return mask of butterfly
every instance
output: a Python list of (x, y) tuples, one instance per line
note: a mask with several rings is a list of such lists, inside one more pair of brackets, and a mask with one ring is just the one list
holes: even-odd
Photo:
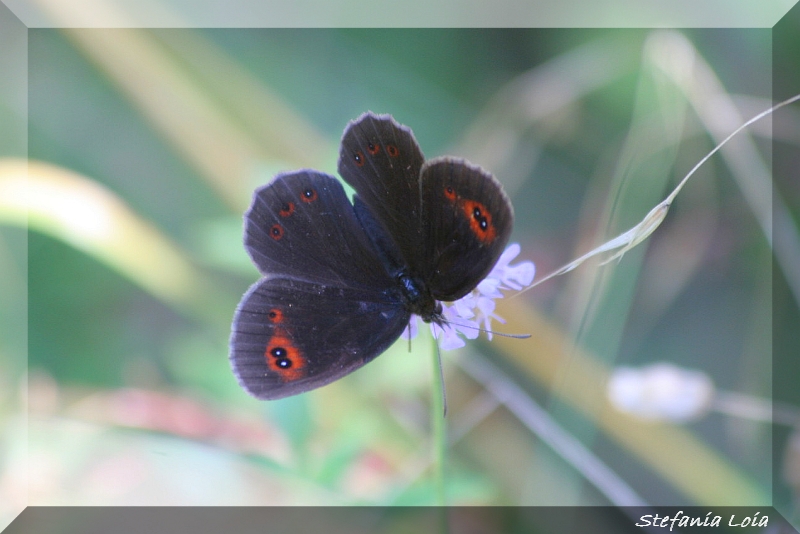
[(244, 294), (233, 318), (229, 360), (240, 385), (258, 399), (276, 399), (309, 391), (339, 379), (373, 360), (397, 340), (415, 313), (428, 323), (445, 324), (441, 302), (454, 302), (468, 293), (489, 273), (505, 248), (513, 226), (513, 208), (500, 183), (490, 173), (462, 159), (444, 156), (426, 161), (411, 130), (388, 116), (367, 112), (348, 124), (342, 138), (338, 166), (339, 175), (355, 190), (352, 203), (338, 179), (316, 170), (301, 170), (278, 174), (271, 182), (255, 191), (251, 205), (244, 218), (244, 246), (263, 277)]

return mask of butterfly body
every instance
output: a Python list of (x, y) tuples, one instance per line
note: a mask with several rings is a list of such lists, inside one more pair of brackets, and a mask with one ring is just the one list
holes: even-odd
[(488, 172), (456, 158), (437, 158), (426, 162), (410, 130), (396, 123), (390, 116), (367, 113), (349, 124), (343, 136), (338, 168), (341, 176), (357, 191), (352, 204), (336, 178), (310, 169), (281, 174), (255, 192), (251, 207), (245, 215), (245, 248), (264, 277), (248, 290), (237, 309), (232, 328), (230, 362), (241, 385), (256, 398), (273, 399), (301, 393), (336, 380), (374, 359), (398, 338), (414, 313), (427, 322), (444, 324), (441, 301), (454, 301), (466, 295), (487, 275), (502, 252), (512, 229), (513, 210), (499, 183)]

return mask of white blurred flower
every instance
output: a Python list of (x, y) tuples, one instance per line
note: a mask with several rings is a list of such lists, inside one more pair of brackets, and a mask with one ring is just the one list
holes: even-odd
[(455, 305), (449, 306), (443, 303), (443, 314), (447, 322), (441, 326), (432, 323), (430, 326), (434, 336), (439, 340), (439, 345), (442, 350), (450, 350), (462, 347), (466, 344), (458, 335), (459, 333), (468, 339), (474, 339), (478, 337), (478, 323), (465, 317), (459, 315)]
[(685, 422), (696, 418), (708, 412), (714, 393), (714, 385), (710, 378), (703, 372), (681, 368), (668, 363), (658, 363), (639, 369), (624, 367), (617, 368), (612, 374), (607, 387), (607, 393), (610, 401), (619, 411), (650, 420), (666, 420), (676, 422)]
[[(474, 290), (450, 305), (443, 303), (443, 314), (447, 322), (442, 326), (431, 323), (430, 327), (442, 350), (450, 350), (464, 346), (465, 342), (458, 334), (468, 339), (476, 339), (480, 329), (486, 330), (488, 339), (492, 340), (491, 325), (492, 318), (504, 324), (503, 318), (494, 313), (495, 305), (494, 299), (503, 298), (502, 290), (519, 290), (531, 283), (535, 274), (535, 264), (529, 260), (513, 265), (509, 263), (520, 253), (520, 244), (514, 243), (509, 245), (500, 257), (491, 272), (478, 284)], [(419, 317), (412, 314), (409, 326), (401, 336), (405, 339), (413, 338), (417, 335)]]

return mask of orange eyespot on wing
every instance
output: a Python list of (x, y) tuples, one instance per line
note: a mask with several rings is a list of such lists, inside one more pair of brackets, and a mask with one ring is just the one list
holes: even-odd
[(304, 202), (309, 203), (313, 202), (317, 200), (318, 196), (317, 190), (311, 187), (307, 187), (302, 191), (301, 200)]
[(462, 200), (459, 205), (468, 220), (473, 234), (482, 242), (488, 244), (494, 241), (496, 237), (496, 230), (492, 223), (492, 214), (482, 203), (471, 200)]
[(455, 204), (468, 221), (471, 232), (484, 244), (490, 244), (495, 240), (497, 233), (492, 221), (492, 215), (489, 209), (482, 203), (474, 200), (462, 199), (456, 190), (452, 185), (446, 185), (443, 189), (443, 193), (446, 200)]
[(270, 237), (277, 241), (281, 239), (284, 235), (284, 229), (281, 225), (276, 223), (271, 226), (269, 232)]
[(284, 319), (283, 312), (277, 308), (272, 308), (267, 314), (269, 321), (275, 324), (280, 324)]
[(288, 217), (294, 213), (296, 208), (295, 204), (292, 202), (285, 202), (281, 207), (278, 214), (282, 217)]
[(268, 343), (264, 355), (266, 359), (268, 367), (279, 374), (284, 381), (294, 381), (300, 378), (304, 375), (305, 359), (300, 351), (282, 329), (276, 329), (275, 333)]

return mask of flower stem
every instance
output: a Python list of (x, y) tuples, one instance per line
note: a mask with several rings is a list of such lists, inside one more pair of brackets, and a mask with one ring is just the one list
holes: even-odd
[[(433, 381), (431, 404), (432, 452), (433, 456), (432, 471), (435, 494), (435, 504), (442, 507), (446, 506), (445, 471), (446, 434), (444, 404), (444, 381), (438, 348), (436, 345), (436, 350), (432, 351)], [(446, 527), (446, 522), (442, 525)]]

